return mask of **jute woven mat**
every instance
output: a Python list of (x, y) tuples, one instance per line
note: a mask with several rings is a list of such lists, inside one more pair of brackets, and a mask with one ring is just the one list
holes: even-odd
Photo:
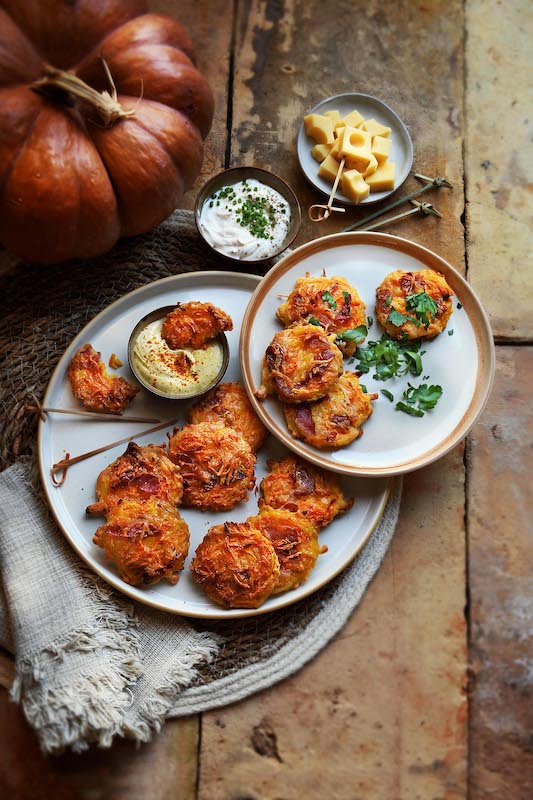
[[(135, 288), (163, 277), (188, 271), (236, 269), (214, 255), (199, 238), (191, 212), (177, 211), (153, 233), (120, 242), (107, 256), (90, 261), (49, 267), (18, 264), (8, 254), (0, 254), (0, 409), (3, 424), (0, 433), (0, 471), (23, 455), (33, 456), (37, 423), (24, 409), (29, 397), (41, 399), (53, 369), (68, 344), (84, 325), (114, 300)], [(177, 708), (175, 713), (190, 713), (209, 704), (202, 701), (202, 693), (213, 682), (227, 681), (228, 694), (237, 699), (259, 688), (243, 690), (236, 677), (260, 662), (270, 663), (275, 672), (275, 655), (284, 650), (291, 653), (295, 669), (313, 656), (343, 623), (360, 598), (386, 551), (396, 525), (401, 487), (397, 482), (391, 497), (386, 524), (377, 530), (358, 558), (361, 574), (358, 579), (357, 562), (320, 591), (285, 609), (255, 618), (205, 625), (206, 629), (215, 630), (226, 639), (214, 661), (200, 668), (196, 684), (188, 691), (191, 701), (187, 707)], [(314, 622), (323, 629), (315, 634), (317, 647), (313, 648), (301, 638), (303, 631), (312, 628)], [(328, 619), (323, 610), (331, 606), (336, 594), (344, 596), (338, 614)], [(0, 665), (0, 682), (8, 683), (11, 676), (5, 663)], [(294, 670), (280, 667), (280, 675), (270, 677), (268, 684)], [(263, 266), (255, 272), (262, 274), (268, 267)], [(350, 581), (345, 573), (353, 572)]]

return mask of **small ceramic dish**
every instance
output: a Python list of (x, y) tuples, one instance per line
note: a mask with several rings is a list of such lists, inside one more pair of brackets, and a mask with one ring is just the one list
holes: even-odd
[[(357, 205), (371, 204), (382, 200), (394, 192), (404, 183), (410, 172), (413, 161), (413, 145), (407, 128), (395, 112), (381, 100), (369, 95), (357, 93), (346, 93), (330, 97), (320, 102), (307, 113), (323, 114), (327, 111), (338, 110), (342, 118), (355, 109), (366, 119), (374, 118), (381, 124), (391, 128), (391, 152), (388, 159), (395, 164), (395, 185), (393, 190), (372, 193)], [(318, 176), (319, 163), (311, 156), (311, 151), (316, 142), (306, 135), (303, 122), (297, 138), (297, 153), (301, 169), (309, 182), (329, 198), (332, 187), (324, 178)], [(356, 205), (338, 189), (334, 200), (349, 205)]]
[(137, 368), (134, 357), (134, 348), (137, 338), (143, 329), (153, 322), (163, 319), (168, 314), (175, 309), (176, 305), (168, 305), (154, 310), (147, 314), (137, 323), (133, 329), (128, 342), (128, 360), (130, 368), (136, 379), (141, 385), (152, 393), (160, 397), (172, 400), (188, 400), (203, 395), (218, 385), (224, 376), (228, 367), (230, 355), (228, 342), (225, 334), (221, 332), (213, 341), (217, 341), (221, 344), (223, 356), (222, 365), (215, 378), (206, 386), (194, 389), (187, 393), (183, 392), (172, 394), (163, 391), (155, 387), (144, 378)]
[[(234, 263), (249, 264), (258, 264), (266, 262), (278, 256), (290, 246), (298, 234), (301, 223), (301, 210), (299, 202), (291, 187), (282, 179), (273, 173), (260, 168), (245, 166), (227, 169), (210, 179), (202, 188), (198, 194), (195, 205), (195, 220), (199, 232), (209, 248), (222, 257)], [(249, 180), (254, 179), (273, 189), (281, 194), (288, 204), (290, 211), (290, 222), (287, 234), (281, 246), (267, 257), (256, 259), (234, 257), (221, 252), (211, 245), (207, 238), (200, 222), (201, 213), (205, 202), (216, 192), (224, 187), (233, 185), (245, 179)]]

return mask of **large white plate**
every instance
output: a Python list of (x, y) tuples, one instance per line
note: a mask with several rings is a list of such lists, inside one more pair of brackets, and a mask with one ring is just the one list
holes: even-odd
[[(440, 257), (420, 245), (388, 234), (363, 232), (336, 234), (318, 239), (302, 246), (283, 258), (266, 276), (254, 294), (245, 315), (241, 339), (241, 358), (245, 383), (257, 413), (277, 438), (300, 455), (320, 466), (346, 474), (366, 476), (385, 476), (409, 472), (433, 461), (443, 455), (464, 437), (484, 407), (494, 376), (494, 347), (488, 319), (472, 289), (456, 270)], [(273, 336), (282, 327), (274, 312), (282, 301), (280, 295), (288, 295), (294, 287), (296, 279), (307, 274), (320, 275), (325, 268), (328, 275), (344, 276), (357, 290), (367, 307), (367, 313), (375, 318), (367, 339), (378, 340), (384, 331), (375, 319), (376, 288), (389, 272), (399, 269), (408, 271), (431, 268), (443, 273), (454, 292), (454, 310), (445, 332), (423, 345), (423, 374), (417, 378), (411, 375), (386, 381), (375, 381), (372, 371), (361, 378), (370, 393), (386, 389), (393, 393), (396, 402), (392, 403), (380, 394), (374, 405), (374, 413), (364, 426), (364, 435), (346, 447), (330, 450), (321, 450), (291, 437), (287, 429), (281, 405), (274, 397), (259, 403), (253, 393), (261, 385), (261, 364), (265, 351)], [(443, 394), (436, 407), (422, 418), (412, 417), (394, 408), (409, 383), (417, 386), (424, 382), (443, 386)], [(356, 372), (358, 361), (347, 367)], [(456, 308), (459, 300), (463, 308)]]
[[(242, 617), (271, 611), (290, 604), (313, 592), (330, 580), (351, 561), (374, 529), (382, 513), (389, 490), (388, 480), (343, 479), (343, 488), (347, 494), (357, 499), (352, 510), (329, 526), (321, 535), (321, 541), (329, 547), (328, 552), (319, 557), (316, 568), (306, 583), (294, 591), (275, 596), (257, 610), (225, 610), (208, 599), (192, 581), (188, 564), (209, 526), (228, 520), (243, 521), (257, 510), (257, 494), (251, 493), (249, 501), (229, 512), (219, 513), (183, 509), (182, 514), (190, 528), (191, 546), (185, 568), (176, 587), (163, 582), (147, 589), (134, 588), (121, 581), (113, 564), (105, 559), (103, 551), (92, 543), (93, 532), (104, 521), (86, 517), (85, 507), (95, 499), (95, 482), (99, 472), (125, 450), (125, 444), (70, 467), (64, 486), (55, 488), (50, 477), (50, 467), (68, 452), (72, 455), (88, 451), (141, 430), (143, 425), (103, 422), (50, 414), (39, 430), (39, 460), (44, 489), (53, 514), (69, 542), (92, 569), (112, 585), (139, 601), (173, 613), (204, 618)], [(130, 332), (141, 317), (160, 306), (193, 300), (210, 301), (223, 308), (233, 318), (234, 330), (228, 335), (231, 357), (225, 380), (242, 380), (238, 355), (238, 346), (242, 315), (260, 279), (253, 275), (225, 272), (202, 272), (169, 277), (135, 290), (114, 303), (96, 317), (73, 341), (61, 359), (49, 383), (44, 402), (47, 407), (77, 408), (66, 378), (66, 371), (71, 357), (82, 344), (89, 342), (101, 352), (106, 362), (113, 351), (127, 365), (127, 345)], [(171, 419), (186, 411), (189, 403), (158, 398), (143, 389), (127, 413)], [(266, 459), (281, 456), (286, 451), (270, 436), (268, 442), (258, 455), (256, 473), (258, 485), (266, 473)], [(147, 437), (135, 436), (140, 443), (163, 443), (166, 439), (165, 430)], [(125, 366), (120, 373), (129, 378), (134, 378)]]
[[(393, 189), (381, 192), (371, 192), (367, 198), (357, 205), (371, 204), (382, 200), (394, 192), (404, 183), (411, 169), (413, 160), (413, 146), (407, 129), (402, 121), (394, 111), (382, 101), (369, 95), (356, 93), (346, 93), (331, 97), (318, 103), (309, 113), (323, 114), (330, 110), (338, 110), (342, 118), (356, 108), (365, 119), (374, 118), (381, 124), (391, 128), (391, 149), (389, 160), (395, 164), (395, 185)], [(311, 150), (316, 142), (306, 135), (303, 122), (297, 138), (297, 152), (300, 165), (306, 177), (316, 188), (329, 197), (332, 187), (330, 183), (318, 175), (319, 163), (311, 156)], [(347, 205), (355, 204), (338, 189), (335, 195), (335, 199)]]

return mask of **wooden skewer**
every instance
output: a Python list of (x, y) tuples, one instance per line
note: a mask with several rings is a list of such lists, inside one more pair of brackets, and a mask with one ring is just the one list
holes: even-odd
[(178, 422), (179, 417), (164, 422), (130, 436), (108, 444), (94, 450), (72, 457), (68, 457), (54, 464), (49, 472), (52, 476), (59, 470), (65, 470), (74, 464), (98, 454), (119, 445), (147, 435), (163, 429)]
[(157, 418), (129, 417), (125, 417), (117, 415), (97, 412), (47, 407), (26, 405), (27, 411), (34, 411), (40, 413), (56, 413), (79, 416), (83, 416), (104, 421), (124, 422), (147, 423), (158, 423), (162, 421)]
[(345, 212), (345, 208), (341, 207), (334, 207), (332, 204), (345, 164), (345, 158), (343, 157), (339, 165), (338, 172), (329, 197), (328, 201), (326, 205), (320, 204), (315, 204), (310, 207), (308, 211), (308, 215), (311, 221), (316, 222), (320, 222), (325, 220), (330, 216), (333, 211)]

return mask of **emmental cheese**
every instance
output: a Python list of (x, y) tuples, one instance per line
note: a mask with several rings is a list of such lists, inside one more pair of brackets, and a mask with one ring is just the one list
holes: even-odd
[[(345, 126), (353, 127), (355, 128), (359, 126), (364, 122), (364, 117), (355, 109), (343, 118), (340, 123)], [(337, 127), (337, 125), (334, 126)]]
[(317, 114), (308, 114), (304, 119), (306, 134), (315, 140), (319, 144), (333, 144), (335, 139), (334, 134), (333, 122), (331, 118)]
[(366, 182), (370, 187), (370, 192), (376, 192), (392, 190), (394, 188), (395, 172), (395, 167), (393, 162), (386, 161), (379, 165), (375, 172), (365, 178)]
[(377, 135), (373, 137), (372, 146), (372, 153), (379, 163), (385, 162), (390, 154), (392, 139)]
[(318, 171), (318, 175), (328, 181), (332, 184), (334, 183), (340, 166), (339, 162), (334, 159), (331, 155), (328, 155), (324, 161), (321, 164)]
[(341, 180), (341, 186), (343, 194), (355, 203), (357, 203), (369, 196), (370, 188), (363, 178), (363, 176), (356, 169), (344, 171)]
[(311, 149), (311, 154), (314, 159), (320, 163), (330, 154), (331, 145), (327, 144), (317, 144)]
[(365, 179), (376, 171), (378, 167), (378, 162), (375, 156), (371, 154), (371, 159), (365, 171), (362, 173), (362, 177)]
[(324, 116), (329, 118), (332, 120), (334, 129), (335, 128), (341, 124), (341, 119), (340, 114), (338, 110), (330, 110), (332, 111), (328, 111), (324, 112)]
[(371, 149), (371, 135), (365, 131), (348, 126), (341, 130), (339, 141), (338, 158), (346, 158), (346, 166), (350, 169), (354, 168), (363, 171), (367, 168), (372, 156)]
[(373, 118), (364, 121), (361, 127), (365, 130), (370, 133), (372, 137), (377, 136), (385, 137), (389, 137), (392, 128), (384, 126), (379, 123)]

